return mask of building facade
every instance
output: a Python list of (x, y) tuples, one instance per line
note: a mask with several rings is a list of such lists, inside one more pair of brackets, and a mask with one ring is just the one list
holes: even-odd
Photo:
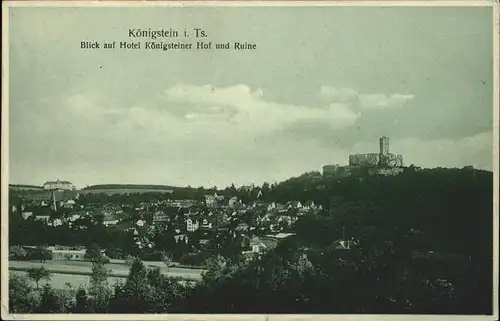
[(380, 155), (388, 155), (389, 153), (389, 137), (385, 136), (384, 136), (379, 139), (380, 148), (379, 153), (380, 151)]
[(193, 232), (199, 229), (200, 225), (198, 220), (194, 220), (190, 218), (186, 220), (186, 230), (189, 232)]
[(380, 154), (376, 153), (368, 153), (366, 154), (354, 154), (349, 156), (349, 166), (376, 166), (379, 164), (380, 158)]
[(59, 180), (55, 181), (49, 181), (47, 182), (43, 185), (44, 189), (49, 190), (73, 190), (76, 188), (75, 187), (71, 182), (67, 181), (62, 181)]
[(216, 199), (216, 195), (205, 195), (205, 203), (207, 207), (211, 207), (215, 206)]

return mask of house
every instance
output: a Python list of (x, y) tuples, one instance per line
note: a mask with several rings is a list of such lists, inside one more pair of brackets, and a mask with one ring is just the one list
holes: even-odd
[(261, 257), (261, 254), (259, 253), (254, 252), (250, 251), (246, 251), (242, 252), (243, 257), (246, 262), (247, 260), (247, 262), (257, 258)]
[(70, 199), (66, 201), (63, 205), (64, 207), (69, 208), (73, 208), (76, 204), (76, 202), (72, 199)]
[(72, 183), (68, 181), (63, 181), (57, 180), (55, 181), (48, 181), (43, 185), (44, 189), (49, 190), (73, 190), (76, 188), (75, 187)]
[(290, 226), (291, 225), (293, 220), (290, 216), (282, 215), (283, 216), (279, 216), (278, 221), (280, 223), (285, 223)]
[(77, 214), (74, 214), (70, 216), (67, 219), (68, 221), (73, 222), (81, 218), (81, 216)]
[(282, 239), (295, 235), (295, 233), (279, 233), (275, 235), (272, 236), (270, 235), (268, 236), (273, 237), (277, 239)]
[(315, 209), (316, 207), (316, 206), (314, 202), (315, 201), (307, 201), (302, 207), (301, 209), (305, 211), (312, 210), (310, 209)]
[(207, 219), (203, 219), (201, 224), (200, 227), (200, 228), (205, 229), (211, 229), (213, 226), (212, 222), (211, 222)]
[(284, 204), (276, 203), (275, 206), (275, 210), (279, 211), (277, 212), (282, 212), (286, 211), (286, 208)]
[(209, 245), (210, 244), (210, 240), (208, 239), (201, 239), (200, 238), (199, 243), (202, 247), (205, 247)]
[(261, 224), (265, 222), (271, 222), (271, 221), (274, 216), (270, 213), (268, 213), (266, 214), (258, 219), (259, 220)]
[(162, 211), (156, 211), (153, 215), (153, 224), (162, 223), (168, 222), (169, 221), (169, 217)]
[(64, 249), (50, 248), (50, 249), (52, 253), (52, 259), (55, 260), (84, 260), (86, 251), (85, 249)]
[(175, 242), (177, 243), (181, 242), (185, 242), (187, 244), (189, 239), (187, 235), (185, 234), (177, 234), (179, 235), (174, 235)]
[(282, 230), (282, 227), (275, 223), (273, 223), (269, 225), (269, 228), (271, 232), (278, 232)]
[(63, 225), (63, 221), (60, 219), (54, 219), (52, 222), (52, 226), (55, 227)]
[(303, 207), (300, 201), (290, 201), (292, 202), (287, 202), (286, 207), (287, 211), (289, 209), (301, 209)]
[(243, 222), (243, 223), (238, 224), (236, 228), (237, 231), (245, 231), (249, 229), (249, 225), (248, 224)]
[(207, 207), (211, 207), (215, 206), (216, 198), (216, 194), (214, 195), (205, 195), (205, 203)]
[(242, 241), (242, 248), (247, 249), (242, 252), (244, 254), (249, 252), (256, 253), (261, 253), (267, 250), (269, 250), (277, 246), (277, 241), (269, 238), (259, 237), (254, 237), (250, 238), (245, 236)]
[(115, 220), (117, 219), (113, 220), (107, 220), (103, 221), (103, 225), (107, 226), (106, 227), (110, 226), (114, 226), (118, 224), (119, 222), (119, 220)]
[(194, 231), (198, 230), (200, 225), (198, 220), (195, 220), (191, 218), (188, 218), (186, 221), (186, 230), (190, 232), (194, 232)]
[(337, 250), (347, 250), (351, 249), (356, 246), (357, 246), (357, 241), (352, 240), (354, 239), (348, 240), (344, 240), (340, 239), (342, 240), (338, 240), (333, 243), (333, 247)]
[(239, 201), (237, 197), (235, 196), (231, 198), (230, 197), (228, 204), (228, 205), (230, 208), (234, 208), (238, 206), (239, 205)]
[(27, 219), (33, 215), (33, 213), (31, 212), (22, 212), (21, 215), (23, 219)]
[(260, 239), (256, 238), (255, 238), (250, 241), (251, 252), (258, 253), (260, 253), (267, 249), (267, 247)]
[(35, 220), (45, 222), (43, 223), (48, 223), (50, 220), (50, 216), (48, 215), (36, 215), (35, 218)]

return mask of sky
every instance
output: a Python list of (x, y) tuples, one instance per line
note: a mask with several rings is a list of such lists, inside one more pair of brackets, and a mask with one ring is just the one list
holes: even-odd
[[(491, 8), (482, 7), (301, 7), (234, 7), (64, 8), (18, 7), (9, 9), (9, 183), (42, 185), (47, 180), (69, 180), (79, 187), (95, 184), (119, 183), (217, 187), (279, 181), (332, 164), (347, 165), (349, 153), (378, 152), (378, 137), (390, 136), (390, 152), (403, 155), (405, 164), (426, 167), (462, 167), (468, 165), (492, 171), (493, 149), (493, 60)], [(249, 42), (257, 45), (255, 50), (162, 51), (158, 50), (80, 49), (80, 41), (114, 42), (146, 40), (128, 38), (130, 28), (190, 30), (201, 27), (209, 36), (202, 41), (217, 43)], [(196, 42), (195, 38), (155, 40)]]

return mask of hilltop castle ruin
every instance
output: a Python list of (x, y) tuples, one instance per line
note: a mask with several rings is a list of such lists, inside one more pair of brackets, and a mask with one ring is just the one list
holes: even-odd
[(396, 175), (403, 172), (403, 156), (390, 153), (389, 150), (389, 137), (384, 136), (379, 139), (379, 153), (353, 154), (349, 156), (349, 166), (333, 165), (327, 165), (323, 166), (323, 174), (338, 177), (343, 177), (355, 175)]

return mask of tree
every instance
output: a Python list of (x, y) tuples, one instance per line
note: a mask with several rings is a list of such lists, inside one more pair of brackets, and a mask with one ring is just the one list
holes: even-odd
[(51, 272), (43, 266), (39, 268), (32, 268), (28, 269), (28, 277), (32, 280), (36, 282), (36, 286), (38, 290), (39, 287), (39, 281), (45, 278), (48, 282), (50, 279)]
[(218, 256), (207, 259), (207, 271), (203, 274), (203, 278), (204, 282), (209, 283), (214, 282), (225, 274), (225, 272), (229, 265), (229, 260), (220, 255), (216, 255)]
[(125, 260), (125, 264), (130, 267), (133, 263), (135, 259), (132, 255), (127, 255), (126, 259)]
[(85, 257), (91, 261), (97, 260), (101, 258), (102, 256), (101, 250), (100, 249), (98, 245), (94, 243), (90, 243), (86, 248), (86, 250)]
[(25, 259), (27, 255), (27, 251), (23, 248), (20, 246), (13, 246), (9, 247), (9, 259), (14, 260), (21, 260)]
[(45, 284), (42, 290), (40, 304), (38, 308), (39, 312), (46, 313), (59, 313), (66, 312), (67, 308), (67, 303), (64, 298), (58, 295), (52, 288), (49, 284)]
[(172, 263), (172, 256), (170, 255), (165, 255), (163, 261), (167, 268), (167, 272), (168, 271)]
[(106, 269), (102, 260), (94, 260), (92, 263), (92, 272), (90, 280), (89, 293), (93, 296), (92, 305), (96, 312), (105, 312), (108, 306), (112, 293), (108, 283), (108, 279), (110, 271)]
[(140, 259), (136, 257), (132, 263), (129, 274), (127, 279), (127, 283), (133, 284), (136, 286), (138, 285), (145, 280), (147, 272), (146, 268), (143, 263)]
[[(115, 288), (115, 293), (112, 302), (112, 312), (131, 313), (143, 313), (154, 312), (155, 301), (159, 299), (155, 292), (155, 288), (150, 285), (150, 281), (148, 278), (148, 272), (142, 261), (138, 258), (136, 258), (130, 267), (130, 271), (125, 284), (118, 284)], [(150, 278), (154, 277), (153, 274), (149, 274)], [(157, 278), (158, 274), (155, 275)]]
[(76, 303), (73, 309), (74, 314), (75, 313), (86, 313), (91, 312), (91, 310), (89, 306), (88, 297), (86, 292), (84, 288), (79, 288), (76, 293), (75, 296)]
[(38, 304), (32, 288), (27, 278), (23, 276), (9, 272), (9, 313), (32, 313)]

